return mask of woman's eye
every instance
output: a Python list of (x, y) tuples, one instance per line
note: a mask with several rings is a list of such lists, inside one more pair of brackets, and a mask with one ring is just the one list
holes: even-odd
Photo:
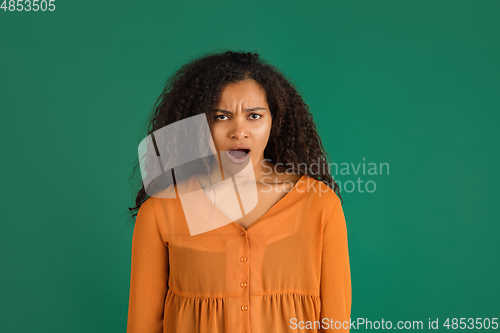
[(260, 118), (262, 116), (258, 114), (251, 114), (251, 116), (258, 116), (258, 118), (253, 118), (251, 119), (255, 119), (255, 120)]
[(214, 117), (218, 120), (224, 120), (219, 118), (220, 117), (228, 117), (224, 115), (218, 115)]

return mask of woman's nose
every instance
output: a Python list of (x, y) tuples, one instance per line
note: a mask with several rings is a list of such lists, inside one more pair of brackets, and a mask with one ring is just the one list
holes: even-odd
[(230, 137), (240, 139), (248, 136), (248, 129), (247, 125), (246, 120), (247, 119), (236, 117), (235, 118), (232, 122), (232, 125), (230, 131)]

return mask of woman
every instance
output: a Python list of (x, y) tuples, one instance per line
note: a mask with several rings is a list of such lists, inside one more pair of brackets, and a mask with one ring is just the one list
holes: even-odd
[[(137, 196), (136, 205), (131, 211), (138, 211), (133, 234), (130, 292), (127, 333), (176, 332), (248, 332), (326, 332), (334, 329), (348, 332), (351, 303), (351, 287), (346, 226), (338, 187), (330, 175), (325, 152), (308, 108), (294, 87), (279, 70), (260, 59), (257, 53), (228, 52), (202, 56), (181, 67), (168, 81), (156, 105), (148, 135), (177, 122), (204, 113), (216, 151), (213, 159), (203, 159), (207, 172), (191, 174), (174, 169), (175, 186), (168, 186), (169, 195), (156, 195), (146, 198), (148, 191), (143, 185)], [(231, 220), (217, 228), (194, 234), (188, 218), (202, 209), (203, 204), (214, 202), (210, 191), (223, 183), (225, 172), (246, 160), (254, 181), (257, 195), (256, 206), (239, 219)], [(188, 189), (184, 193), (204, 189), (206, 193), (198, 202), (199, 206), (185, 206), (180, 188)], [(242, 206), (246, 192), (239, 190), (239, 201)], [(224, 216), (218, 208), (210, 216)], [(223, 196), (218, 196), (220, 203), (224, 203)], [(226, 169), (221, 173), (220, 162)]]

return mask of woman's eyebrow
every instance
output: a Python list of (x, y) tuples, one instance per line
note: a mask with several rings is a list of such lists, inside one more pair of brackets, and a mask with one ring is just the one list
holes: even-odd
[[(253, 108), (249, 108), (244, 111), (248, 112), (260, 110), (266, 110), (266, 108), (260, 107), (255, 107)], [(233, 113), (233, 112), (221, 109), (217, 108), (219, 109), (215, 109), (215, 112), (228, 113), (230, 114)]]

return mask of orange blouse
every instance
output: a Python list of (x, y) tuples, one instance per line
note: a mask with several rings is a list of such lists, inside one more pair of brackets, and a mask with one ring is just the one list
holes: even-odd
[[(351, 306), (351, 284), (346, 223), (339, 197), (325, 184), (304, 174), (293, 188), (263, 215), (246, 229), (235, 222), (191, 237), (179, 197), (175, 198), (149, 197), (139, 209), (132, 238), (131, 274), (127, 333), (244, 333), (321, 332), (348, 331)], [(189, 182), (202, 189), (194, 176)]]

